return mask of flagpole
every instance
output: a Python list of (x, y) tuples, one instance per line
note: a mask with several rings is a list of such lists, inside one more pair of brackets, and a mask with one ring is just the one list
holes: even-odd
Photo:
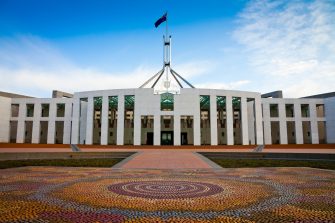
[(166, 10), (166, 40), (168, 40), (168, 13)]
[[(168, 41), (169, 41), (168, 32), (168, 13), (166, 10), (166, 34), (165, 39), (166, 37), (165, 41), (168, 43), (169, 43), (167, 46), (168, 46), (167, 49), (166, 60), (169, 60), (170, 48), (170, 44)], [(167, 66), (166, 69), (166, 81), (168, 81), (169, 66)], [(168, 87), (166, 90), (168, 91)], [(165, 43), (165, 48), (166, 46), (166, 45)], [(168, 62), (170, 61), (165, 61)]]

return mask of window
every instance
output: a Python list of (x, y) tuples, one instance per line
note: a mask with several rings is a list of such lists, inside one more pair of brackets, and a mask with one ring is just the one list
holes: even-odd
[(167, 93), (169, 92), (161, 94), (161, 110), (164, 111), (173, 111), (174, 109), (174, 95), (171, 93)]
[(324, 104), (318, 104), (317, 103), (316, 108), (317, 117), (325, 117), (325, 113)]
[(18, 117), (19, 113), (19, 104), (11, 104), (11, 117)]
[(42, 108), (41, 113), (41, 117), (49, 117), (49, 109), (50, 105), (48, 104), (41, 104), (41, 110)]
[[(134, 114), (135, 96), (133, 95), (125, 95), (124, 100), (125, 111), (124, 109), (125, 114), (124, 118), (125, 122), (124, 124), (125, 132), (128, 131), (125, 129), (129, 128), (133, 128), (134, 126)], [(132, 138), (131, 141), (133, 140)], [(128, 143), (131, 144), (133, 143)], [(128, 144), (127, 142), (126, 144)]]
[(270, 117), (279, 117), (278, 106), (278, 104), (270, 104)]
[(101, 97), (95, 97), (93, 98), (94, 104), (94, 109), (93, 116), (94, 124), (94, 128), (101, 128), (101, 116), (102, 108), (103, 98)]
[[(109, 96), (108, 98), (109, 104), (109, 106), (108, 111), (109, 109), (108, 116), (109, 128), (117, 128), (118, 109), (118, 96)], [(111, 136), (113, 136), (112, 134)]]
[(57, 117), (64, 117), (65, 115), (65, 104), (64, 103), (60, 103), (58, 104), (57, 105)]
[(301, 104), (301, 116), (304, 117), (310, 117), (309, 106), (308, 104)]
[(26, 117), (33, 117), (34, 115), (34, 104), (27, 104), (26, 107)]
[(294, 104), (286, 104), (285, 107), (286, 113), (286, 117), (294, 117)]

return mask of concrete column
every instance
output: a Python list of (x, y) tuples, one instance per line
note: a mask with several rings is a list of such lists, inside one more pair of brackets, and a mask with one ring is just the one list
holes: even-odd
[(11, 98), (3, 97), (0, 96), (0, 119), (0, 142), (6, 143), (10, 142), (10, 128), (11, 110), (11, 104), (12, 100)]
[(93, 124), (94, 106), (94, 98), (92, 97), (88, 97), (87, 112), (86, 129), (86, 139), (85, 144), (90, 145), (92, 145), (93, 141)]
[(325, 114), (326, 122), (326, 137), (327, 143), (335, 143), (335, 117), (334, 113), (335, 109), (335, 97), (330, 97), (332, 98), (328, 98), (324, 99)]
[(70, 144), (71, 138), (71, 122), (72, 104), (71, 102), (67, 102), (66, 104), (65, 102), (65, 107), (64, 124), (64, 131), (63, 140), (63, 144)]
[(226, 96), (226, 120), (227, 118), (226, 126), (227, 124), (226, 129), (227, 141), (227, 145), (234, 145), (234, 138), (233, 121), (233, 115), (232, 100), (232, 96)]
[(134, 145), (141, 145), (141, 115), (140, 113), (136, 113), (136, 109), (135, 108), (134, 119)]
[(286, 102), (282, 101), (278, 104), (279, 115), (279, 119), (280, 135), (280, 144), (288, 144), (287, 131), (286, 113), (285, 103)]
[(107, 145), (108, 143), (108, 136), (109, 138), (108, 130), (109, 126), (108, 128), (109, 108), (109, 100), (108, 96), (103, 96), (102, 103), (101, 120), (101, 145)]
[[(193, 124), (194, 138), (194, 145), (201, 145), (201, 138), (200, 117), (200, 104), (198, 99), (198, 105), (195, 109), (197, 110), (193, 113), (195, 114), (193, 118), (194, 122)], [(180, 139), (180, 135), (179, 133), (179, 137)], [(179, 124), (180, 126), (180, 121)]]
[(211, 145), (218, 145), (218, 138), (217, 133), (218, 135), (217, 129), (218, 131), (217, 124), (217, 107), (216, 96), (215, 94), (211, 94), (210, 97), (210, 119), (211, 137)]
[[(161, 145), (161, 133), (160, 135), (161, 131), (161, 116), (159, 114), (155, 114), (154, 117), (154, 145), (158, 146)], [(175, 127), (175, 124), (174, 125)]]
[(26, 103), (20, 103), (19, 106), (18, 124), (17, 129), (17, 136), (16, 143), (24, 143), (25, 131), (25, 126), (26, 108)]
[(118, 103), (117, 120), (117, 145), (124, 145), (124, 118), (125, 112), (124, 99), (124, 95), (118, 95)]
[(55, 127), (56, 109), (56, 103), (51, 101), (49, 109), (49, 116), (48, 129), (47, 144), (54, 144), (55, 142)]
[(264, 143), (267, 144), (272, 144), (271, 129), (270, 112), (270, 104), (266, 102), (264, 103), (263, 104), (263, 113), (264, 131)]
[(40, 126), (41, 108), (41, 103), (35, 103), (34, 106), (34, 116), (33, 121), (32, 138), (32, 143), (36, 143), (37, 144), (39, 143), (40, 135)]
[(301, 110), (301, 104), (299, 103), (294, 103), (294, 112), (295, 126), (295, 130), (296, 144), (303, 144), (303, 136), (302, 127)]
[(180, 146), (181, 144), (181, 124), (180, 124), (181, 122), (180, 117), (181, 119), (180, 115), (174, 115), (174, 145), (176, 146)]
[(256, 136), (255, 127), (255, 115), (254, 111), (255, 103), (254, 101), (249, 101), (251, 102), (247, 102), (248, 120), (248, 132), (249, 140), (250, 144), (255, 145), (256, 143), (256, 139), (255, 141)]
[(258, 145), (262, 145), (264, 144), (263, 131), (263, 121), (262, 112), (261, 99), (260, 94), (258, 98), (257, 96), (255, 99), (255, 117), (256, 133), (255, 131), (256, 137), (256, 144)]
[(74, 98), (73, 100), (73, 104), (72, 121), (72, 125), (71, 144), (78, 144), (79, 142), (79, 128), (80, 110), (80, 99), (78, 98)]
[(85, 144), (86, 140), (86, 134), (87, 128), (86, 123), (87, 125), (87, 118), (88, 104), (87, 99), (88, 101), (87, 97), (86, 100), (80, 101), (80, 115), (79, 122), (80, 126), (79, 127), (79, 144)]
[(319, 144), (319, 139), (318, 126), (317, 119), (316, 108), (316, 104), (311, 104), (313, 103), (309, 104), (310, 114), (311, 132), (311, 138), (312, 144)]
[(247, 102), (247, 98), (245, 97), (241, 97), (241, 112), (242, 130), (242, 144), (245, 145), (249, 145), (249, 141), (248, 126), (248, 113)]

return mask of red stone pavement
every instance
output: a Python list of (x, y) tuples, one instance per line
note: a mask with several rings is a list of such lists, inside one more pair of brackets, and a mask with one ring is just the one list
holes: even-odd
[(148, 150), (149, 151), (143, 151), (135, 154), (133, 158), (117, 167), (119, 168), (132, 169), (185, 169), (189, 168), (200, 169), (204, 168), (208, 169), (213, 167), (205, 161), (198, 155), (191, 151), (162, 150), (156, 150), (152, 151)]

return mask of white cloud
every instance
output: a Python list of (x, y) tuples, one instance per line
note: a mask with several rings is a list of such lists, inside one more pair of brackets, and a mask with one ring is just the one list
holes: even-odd
[(131, 72), (120, 75), (112, 75), (110, 74), (88, 69), (83, 69), (74, 67), (66, 71), (40, 70), (37, 68), (28, 68), (12, 69), (0, 68), (0, 76), (3, 81), (0, 84), (1, 89), (14, 92), (18, 89), (31, 89), (40, 90), (44, 96), (46, 92), (50, 92), (54, 89), (58, 89), (71, 92), (76, 91), (81, 91), (106, 89), (138, 87), (144, 80), (144, 76), (148, 77), (148, 74), (152, 74), (153, 70), (142, 68), (140, 67)]
[[(0, 39), (0, 90), (24, 94), (29, 94), (28, 92), (36, 92), (37, 95), (32, 96), (45, 97), (50, 95), (53, 89), (71, 92), (94, 90), (129, 88), (137, 88), (158, 71), (160, 69), (144, 66), (139, 66), (127, 72), (119, 73), (111, 73), (100, 71), (95, 68), (78, 66), (68, 59), (51, 44), (49, 42), (33, 36), (23, 36), (13, 39)], [(203, 74), (214, 66), (208, 61), (195, 61), (177, 65), (176, 71), (184, 77), (189, 78)]]
[(271, 90), (269, 86), (274, 89), (283, 89), (285, 94), (292, 97), (302, 96), (330, 91), (334, 91), (335, 75), (335, 2), (332, 0), (293, 1), (287, 0), (273, 1), (267, 0), (258, 0), (254, 1), (250, 1), (244, 11), (240, 14), (239, 25), (233, 36), (243, 45), (246, 46), (246, 52), (249, 56), (250, 62), (259, 74), (266, 80), (265, 85), (261, 89)]

